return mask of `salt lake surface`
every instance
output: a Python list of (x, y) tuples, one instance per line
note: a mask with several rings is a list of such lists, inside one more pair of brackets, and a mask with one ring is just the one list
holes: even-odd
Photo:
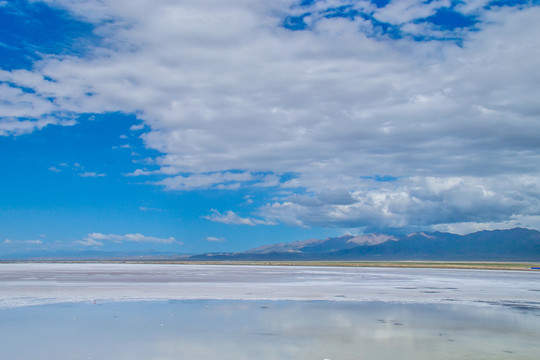
[(537, 359), (540, 348), (540, 272), (419, 269), (167, 265), (91, 264), (0, 264), (0, 358), (5, 359), (248, 359), (464, 359)]

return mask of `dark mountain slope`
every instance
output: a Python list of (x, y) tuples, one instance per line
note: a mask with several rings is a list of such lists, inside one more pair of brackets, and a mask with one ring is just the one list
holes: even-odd
[(370, 234), (355, 237), (351, 235), (321, 240), (314, 239), (289, 243), (284, 243), (265, 246), (239, 253), (207, 254), (192, 256), (192, 260), (325, 260), (430, 260), (453, 261), (540, 261), (540, 231), (515, 228), (507, 230), (482, 231), (462, 236), (454, 234), (437, 232), (431, 233), (417, 233), (399, 238), (382, 234)]

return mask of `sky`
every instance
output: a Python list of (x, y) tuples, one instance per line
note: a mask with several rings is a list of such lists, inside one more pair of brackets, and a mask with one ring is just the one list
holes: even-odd
[(8, 0), (0, 4), (0, 258), (68, 252), (157, 252), (179, 254), (244, 250), (266, 244), (349, 234), (444, 231), (462, 234), (483, 230), (525, 227), (540, 230), (540, 20), (540, 1), (350, 0)]

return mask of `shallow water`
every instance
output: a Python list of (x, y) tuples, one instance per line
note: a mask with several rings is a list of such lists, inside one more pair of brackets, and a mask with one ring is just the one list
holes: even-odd
[(0, 310), (0, 358), (13, 360), (32, 359), (48, 360), (99, 359), (157, 359), (266, 359), (406, 359), (537, 359), (540, 352), (540, 310), (486, 305), (408, 304), (372, 302), (296, 301), (177, 300), (173, 301), (98, 303), (75, 303), (8, 308)]
[(19, 360), (53, 360), (99, 359), (103, 360), (260, 359), (416, 359), (537, 359), (540, 350), (540, 272), (427, 269), (401, 269), (306, 267), (92, 264), (0, 264), (0, 359)]

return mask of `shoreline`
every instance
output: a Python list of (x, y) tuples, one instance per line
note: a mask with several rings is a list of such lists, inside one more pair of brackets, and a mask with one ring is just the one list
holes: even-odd
[(200, 261), (178, 260), (145, 259), (143, 260), (135, 259), (115, 260), (99, 259), (79, 260), (40, 259), (38, 260), (0, 260), (0, 266), (4, 264), (112, 264), (142, 264), (181, 265), (206, 265), (211, 266), (220, 265), (243, 266), (297, 266), (320, 267), (362, 267), (385, 268), (419, 268), (442, 269), (495, 270), (536, 271), (540, 271), (540, 262), (521, 262), (475, 261), (367, 261)]
[(540, 308), (540, 271), (483, 271), (475, 269), (423, 268), (407, 268), (335, 266), (256, 266), (252, 264), (234, 265), (222, 265), (190, 264), (186, 265), (141, 263), (128, 265), (121, 263), (19, 263), (0, 265), (0, 308), (55, 302), (159, 300), (189, 300), (202, 299), (239, 300), (318, 300), (441, 303), (488, 303), (497, 299), (503, 306), (529, 307)]

